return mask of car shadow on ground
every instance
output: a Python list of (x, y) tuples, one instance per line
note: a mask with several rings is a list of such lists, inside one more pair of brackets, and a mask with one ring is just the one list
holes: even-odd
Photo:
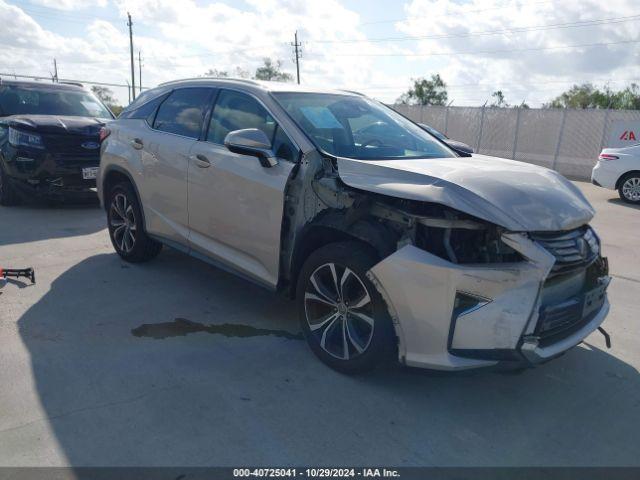
[(618, 198), (612, 198), (607, 200), (608, 203), (610, 203), (622, 206), (627, 207), (638, 210), (640, 210), (640, 204), (632, 204), (625, 202), (622, 199)]
[[(0, 246), (44, 240), (91, 234), (106, 228), (106, 217), (104, 212), (97, 203), (83, 204), (57, 204), (49, 205), (42, 203), (32, 203), (9, 207), (0, 207)], [(10, 231), (5, 225), (13, 225)]]
[[(128, 266), (113, 254), (97, 255), (79, 263), (54, 280), (49, 291), (18, 320), (19, 334), (30, 355), (33, 378), (46, 417), (4, 430), (4, 441), (15, 442), (35, 421), (47, 422), (70, 466), (257, 465), (617, 465), (637, 463), (637, 427), (640, 423), (640, 377), (636, 369), (611, 354), (589, 345), (576, 348), (560, 359), (514, 376), (479, 370), (457, 375), (419, 371), (390, 365), (365, 376), (349, 377), (332, 372), (312, 356), (299, 334), (293, 302), (174, 251), (164, 251), (154, 262)], [(233, 324), (264, 330), (260, 335), (226, 335), (198, 328), (176, 335), (137, 335), (142, 325), (170, 323), (182, 318), (199, 325)], [(268, 334), (272, 331), (290, 332), (292, 336)]]

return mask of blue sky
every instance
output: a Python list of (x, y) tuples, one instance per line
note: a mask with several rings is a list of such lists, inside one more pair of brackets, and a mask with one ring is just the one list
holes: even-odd
[[(290, 43), (296, 28), (304, 45), (301, 67), (302, 82), (359, 90), (390, 103), (409, 87), (411, 79), (440, 73), (449, 86), (449, 98), (457, 105), (483, 104), (497, 88), (503, 90), (508, 102), (540, 105), (575, 83), (589, 82), (621, 89), (632, 81), (640, 81), (640, 6), (636, 0), (469, 0), (461, 3), (442, 0), (243, 0), (237, 1), (169, 0), (0, 0), (0, 72), (47, 76), (54, 56), (58, 60), (60, 77), (123, 84), (130, 78), (126, 11), (133, 13), (135, 49), (143, 52), (143, 85), (148, 86), (176, 78), (199, 76), (211, 68), (233, 73), (240, 69), (253, 72), (265, 57), (282, 60), (284, 70), (294, 73)], [(112, 88), (120, 101), (127, 102), (127, 88)]]

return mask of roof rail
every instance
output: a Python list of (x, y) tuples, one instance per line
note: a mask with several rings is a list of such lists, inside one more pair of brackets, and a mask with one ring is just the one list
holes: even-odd
[(366, 97), (367, 96), (363, 93), (357, 91), (344, 89), (339, 90), (341, 91), (352, 94), (364, 97)]
[(56, 83), (71, 85), (72, 85), (84, 88), (84, 86), (83, 84), (79, 82), (69, 81), (60, 81)]
[(260, 85), (260, 83), (254, 80), (250, 79), (239, 78), (227, 77), (194, 77), (190, 78), (177, 79), (159, 84), (159, 86), (164, 86), (186, 81), (203, 80), (201, 81), (212, 80), (217, 80), (230, 81), (249, 84), (254, 85)]

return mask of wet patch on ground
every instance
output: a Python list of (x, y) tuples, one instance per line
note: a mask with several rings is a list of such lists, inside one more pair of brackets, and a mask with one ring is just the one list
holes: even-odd
[(248, 325), (224, 323), (207, 325), (182, 318), (177, 318), (172, 322), (168, 322), (153, 324), (144, 324), (132, 330), (131, 333), (137, 337), (147, 337), (157, 339), (163, 339), (171, 337), (182, 336), (193, 333), (203, 332), (223, 335), (227, 337), (237, 337), (272, 336), (280, 337), (289, 339), (302, 340), (303, 338), (302, 333), (294, 333), (284, 330), (268, 329), (256, 328)]

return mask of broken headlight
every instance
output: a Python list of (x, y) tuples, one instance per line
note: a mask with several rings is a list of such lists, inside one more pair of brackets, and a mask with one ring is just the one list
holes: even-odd
[(12, 127), (9, 127), (9, 137), (8, 135), (9, 144), (15, 147), (24, 146), (33, 148), (44, 149), (42, 138), (39, 134), (31, 133), (18, 130)]
[(485, 228), (479, 229), (449, 228), (439, 228), (418, 224), (416, 234), (416, 246), (453, 263), (465, 264), (478, 263), (503, 263), (518, 262), (524, 260), (520, 254), (501, 240), (501, 233), (497, 227), (489, 225)]

